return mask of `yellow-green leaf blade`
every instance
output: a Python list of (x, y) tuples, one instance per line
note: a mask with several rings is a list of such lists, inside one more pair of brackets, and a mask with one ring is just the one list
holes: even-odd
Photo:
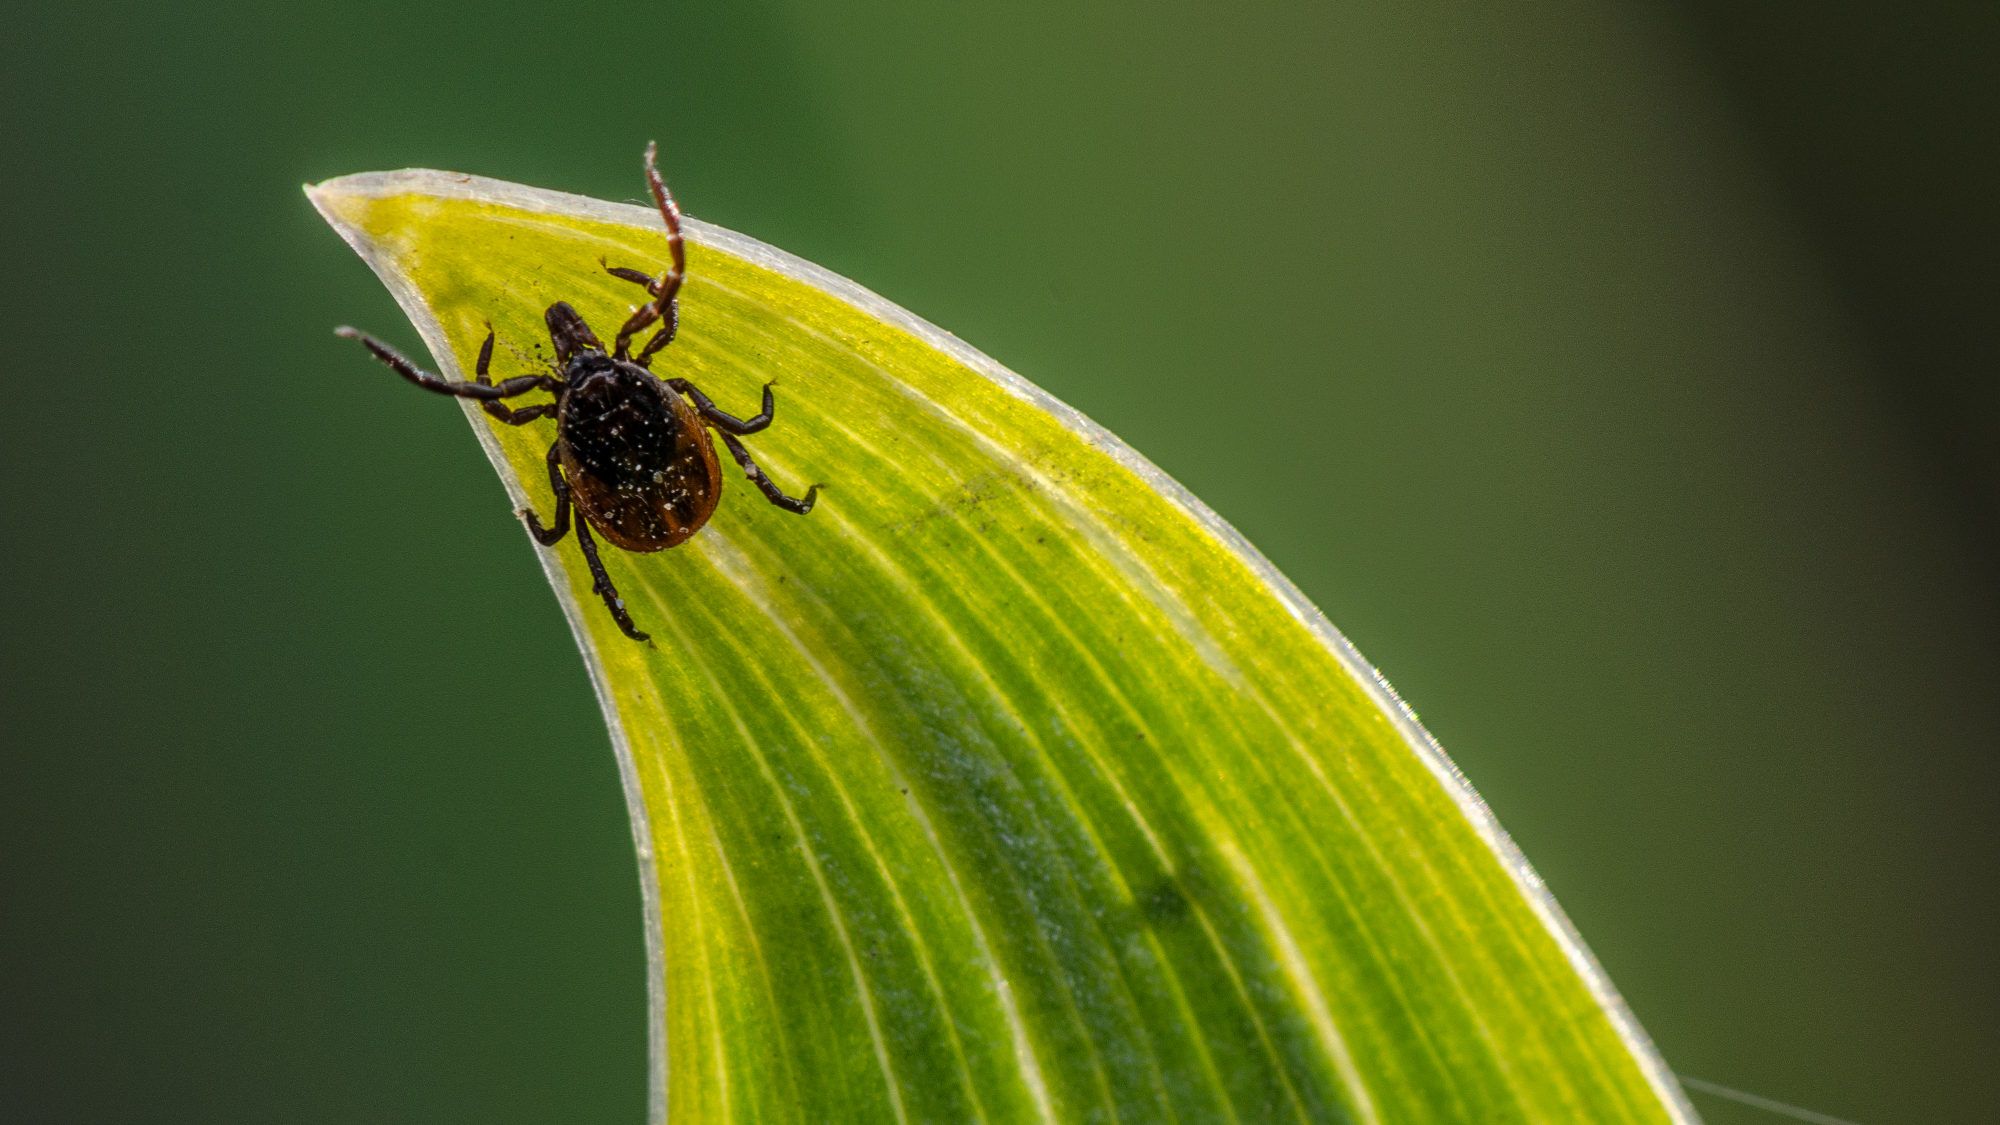
[[(937, 330), (825, 273), (729, 232), (694, 223), (680, 339), (653, 364), (745, 414), (765, 379), (780, 378), (777, 424), (746, 443), (789, 492), (827, 481), (820, 507), (802, 519), (769, 506), (734, 471), (710, 527), (678, 550), (644, 557), (606, 550), (611, 574), (654, 649), (619, 636), (570, 541), (540, 553), (588, 658), (624, 765), (641, 855), (656, 987), (656, 1110), (686, 1120), (1670, 1120), (1689, 1116), (1671, 1080), (1496, 825), (1392, 696), (1310, 606), (1219, 520), (1110, 436)], [(530, 371), (548, 351), (541, 310), (567, 299), (608, 338), (640, 293), (597, 262), (656, 270), (666, 244), (651, 212), (441, 172), (349, 177), (314, 188), (314, 201), (396, 292), (448, 376), (463, 377), (490, 321), (502, 341), (496, 375)], [(548, 424), (511, 428), (467, 411), (515, 500), (548, 514)]]

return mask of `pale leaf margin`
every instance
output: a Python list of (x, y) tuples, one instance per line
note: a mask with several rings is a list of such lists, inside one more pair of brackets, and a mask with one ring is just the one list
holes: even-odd
[[(1239, 559), (1329, 652), (1385, 716), (1497, 859), (1610, 1022), (1667, 1112), (1678, 1122), (1699, 1122), (1684, 1090), (1538, 874), (1455, 764), (1383, 676), (1297, 587), (1237, 530), (1159, 467), (1092, 420), (958, 338), (848, 279), (748, 236), (686, 216), (683, 231), (690, 242), (721, 251), (800, 282), (908, 334), (1050, 416), (1168, 500)], [(316, 209), (384, 282), (448, 379), (465, 379), (445, 332), (414, 285), (364, 234), (340, 216), (333, 200), (411, 195), (495, 205), (644, 228), (659, 224), (655, 209), (460, 173), (408, 169), (343, 176), (303, 188)], [(613, 744), (638, 855), (647, 951), (650, 1120), (665, 1123), (667, 1070), (664, 929), (649, 814), (632, 752), (601, 661), (582, 620), (584, 612), (554, 551), (535, 551), (586, 663)], [(517, 511), (530, 501), (475, 403), (459, 402)]]

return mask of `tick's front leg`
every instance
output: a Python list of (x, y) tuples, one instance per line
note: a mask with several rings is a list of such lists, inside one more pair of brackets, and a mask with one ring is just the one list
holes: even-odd
[[(556, 404), (544, 404), (516, 409), (496, 400), (481, 401), (482, 409), (490, 415), (506, 424), (520, 426), (542, 418), (555, 416), (557, 412)], [(489, 372), (495, 341), (495, 335), (489, 323), (489, 332), (482, 345), (476, 365), (476, 382), (482, 385), (491, 385)]]
[(417, 366), (390, 346), (350, 327), (343, 326), (335, 330), (335, 335), (360, 341), (376, 358), (413, 384), (435, 393), (478, 400), (497, 400), (539, 390), (556, 391), (561, 384), (549, 376), (520, 376), (506, 380), (497, 385), (480, 382), (446, 380)]

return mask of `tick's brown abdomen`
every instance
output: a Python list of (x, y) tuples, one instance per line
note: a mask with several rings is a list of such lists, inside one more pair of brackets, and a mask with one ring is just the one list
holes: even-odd
[(714, 510), (722, 494), (719, 466), (701, 419), (685, 399), (643, 371), (613, 368), (590, 375), (565, 395), (559, 419), (562, 463), (576, 504), (606, 539), (631, 552), (653, 552), (677, 546), (701, 528)]

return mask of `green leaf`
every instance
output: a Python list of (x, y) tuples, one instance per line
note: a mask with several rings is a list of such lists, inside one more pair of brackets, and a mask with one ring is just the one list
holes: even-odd
[[(606, 548), (610, 572), (653, 648), (621, 637), (593, 592), (573, 539), (538, 552), (589, 664), (623, 771), (641, 863), (652, 977), (654, 1118), (693, 1121), (1691, 1121), (1681, 1092), (1520, 854), (1407, 709), (1302, 595), (1218, 517), (1116, 438), (957, 340), (840, 278), (740, 235), (693, 221), (680, 339), (654, 362), (746, 414), (766, 379), (781, 379), (776, 424), (748, 442), (771, 477), (792, 492), (827, 481), (819, 507), (804, 518), (773, 508), (734, 474), (711, 524), (681, 549), (641, 556)], [(500, 339), (495, 376), (536, 371), (549, 352), (542, 310), (560, 298), (608, 334), (640, 294), (598, 262), (658, 270), (666, 244), (655, 212), (460, 175), (419, 171), (345, 177), (309, 189), (313, 202), (392, 289), (448, 377), (466, 377), (490, 320)], [(466, 411), (517, 507), (552, 509), (544, 459), (553, 425), (507, 426)], [(355, 349), (352, 375), (437, 410)]]

